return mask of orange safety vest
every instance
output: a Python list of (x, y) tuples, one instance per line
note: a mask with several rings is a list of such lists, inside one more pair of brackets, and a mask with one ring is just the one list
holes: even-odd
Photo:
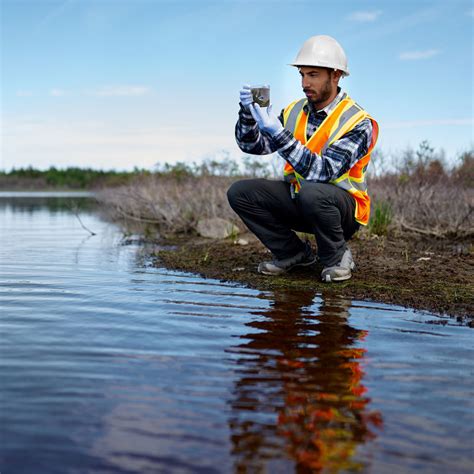
[[(369, 118), (372, 122), (373, 129), (371, 142), (366, 155), (361, 158), (344, 174), (330, 183), (345, 189), (354, 197), (356, 205), (355, 212), (355, 220), (364, 226), (368, 224), (370, 213), (370, 200), (367, 190), (367, 184), (365, 178), (365, 173), (370, 159), (370, 155), (378, 138), (378, 124), (371, 116), (346, 94), (335, 108), (325, 119), (311, 137), (307, 140), (307, 132), (308, 114), (304, 112), (304, 107), (307, 103), (307, 99), (301, 99), (293, 102), (284, 110), (283, 119), (283, 126), (290, 131), (298, 141), (314, 153), (323, 155), (328, 147), (352, 129), (364, 119)], [(290, 164), (286, 163), (284, 169), (284, 179), (294, 185), (294, 192), (298, 192), (304, 179), (301, 175), (296, 172)]]

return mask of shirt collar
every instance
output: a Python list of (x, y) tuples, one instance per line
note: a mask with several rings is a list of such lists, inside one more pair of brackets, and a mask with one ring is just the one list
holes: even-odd
[(347, 96), (347, 95), (339, 86), (338, 88), (338, 92), (336, 96), (333, 100), (332, 102), (322, 109), (316, 110), (314, 110), (313, 104), (308, 102), (304, 107), (305, 114), (309, 112), (308, 111), (315, 113), (320, 114), (324, 112), (327, 116), (328, 115), (332, 112), (339, 102)]

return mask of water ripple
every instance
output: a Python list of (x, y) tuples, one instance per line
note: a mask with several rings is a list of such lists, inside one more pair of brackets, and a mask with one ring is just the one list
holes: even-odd
[(379, 303), (357, 302), (332, 295), (293, 291), (262, 292), (145, 264), (137, 245), (123, 245), (117, 231), (88, 212), (83, 217), (99, 235), (87, 238), (73, 215), (48, 205), (18, 202), (0, 205), (0, 216), (7, 231), (0, 236), (0, 329), (1, 423), (0, 472), (37, 473), (252, 472), (366, 472), (387, 473), (472, 472), (473, 385), (470, 376), (473, 355), (471, 330), (450, 324), (423, 326), (437, 317)]

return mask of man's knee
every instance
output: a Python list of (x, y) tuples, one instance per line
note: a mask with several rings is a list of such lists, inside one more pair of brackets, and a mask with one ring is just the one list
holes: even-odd
[(228, 201), (232, 208), (238, 207), (238, 203), (245, 199), (249, 192), (252, 188), (252, 182), (255, 180), (241, 180), (233, 183), (228, 189), (227, 194)]

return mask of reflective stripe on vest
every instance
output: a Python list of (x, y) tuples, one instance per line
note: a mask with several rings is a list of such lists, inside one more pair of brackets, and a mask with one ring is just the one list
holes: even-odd
[(285, 128), (293, 133), (299, 115), (302, 111), (307, 101), (306, 99), (302, 99), (297, 101), (290, 105), (291, 108), (286, 118), (284, 115)]
[(356, 104), (349, 107), (349, 109), (345, 110), (341, 116), (338, 123), (336, 130), (332, 131), (327, 142), (326, 142), (321, 151), (321, 154), (324, 154), (330, 144), (334, 141), (335, 138), (346, 124), (352, 119), (356, 120), (356, 116), (358, 112), (363, 110)]
[[(358, 123), (367, 118), (372, 121), (373, 130), (371, 143), (365, 156), (361, 158), (352, 166), (350, 170), (340, 177), (329, 182), (346, 190), (354, 197), (356, 205), (355, 214), (356, 221), (364, 225), (368, 223), (370, 212), (370, 199), (367, 193), (367, 185), (365, 179), (365, 174), (370, 158), (370, 154), (376, 142), (378, 134), (378, 126), (376, 121), (365, 111), (349, 97), (345, 94), (335, 108), (325, 119), (308, 140), (306, 131), (308, 120), (308, 116), (303, 109), (308, 100), (302, 99), (291, 103), (285, 110), (283, 116), (285, 128), (292, 132), (295, 138), (314, 153), (324, 154), (329, 146), (355, 127)], [(294, 192), (299, 192), (304, 178), (294, 170), (290, 164), (286, 162), (284, 170), (285, 180), (293, 184)]]

